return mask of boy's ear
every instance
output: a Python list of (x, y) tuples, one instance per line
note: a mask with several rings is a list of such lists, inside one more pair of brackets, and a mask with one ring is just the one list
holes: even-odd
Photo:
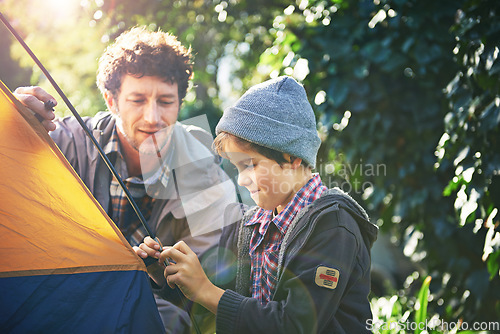
[(283, 154), (283, 155), (285, 159), (288, 163), (290, 163), (292, 169), (296, 169), (301, 165), (302, 161), (302, 159), (297, 157), (294, 157), (288, 154), (284, 153)]
[(296, 169), (301, 166), (302, 162), (302, 159), (297, 157), (294, 157), (294, 160), (292, 162), (292, 168), (295, 169)]

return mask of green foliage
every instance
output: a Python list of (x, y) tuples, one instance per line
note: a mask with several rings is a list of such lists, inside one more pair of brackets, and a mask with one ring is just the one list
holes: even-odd
[(421, 285), (419, 290), (416, 296), (411, 296), (409, 291), (403, 291), (390, 297), (373, 298), (371, 303), (373, 314), (373, 321), (371, 330), (375, 333), (383, 334), (402, 333), (411, 333), (420, 334), (424, 330), (429, 330), (436, 327), (433, 325), (438, 323), (436, 317), (429, 319), (427, 309), (431, 277), (427, 276)]
[[(2, 47), (0, 50), (0, 77), (7, 86), (13, 89), (24, 84), (29, 81), (31, 74), (30, 70), (20, 67), (18, 63), (11, 58), (10, 51), (10, 47)], [(6, 46), (10, 45), (12, 38), (11, 40), (10, 32), (2, 24), (0, 27), (0, 44)]]
[[(3, 0), (2, 13), (6, 16), (63, 90), (77, 110), (83, 115), (92, 115), (106, 106), (95, 85), (97, 62), (98, 58), (106, 46), (101, 40), (103, 30), (102, 26), (89, 25), (89, 18), (95, 13), (88, 8), (79, 8), (79, 4), (70, 1), (63, 3), (51, 0), (43, 4), (43, 8), (38, 7), (30, 0)], [(31, 70), (31, 82), (21, 82), (17, 80), (11, 89), (15, 89), (17, 85), (39, 85), (61, 101), (55, 91), (21, 46), (16, 42), (11, 42), (10, 52), (22, 67)], [(57, 113), (61, 116), (70, 114), (66, 106), (59, 105), (56, 109)], [(60, 12), (63, 8), (66, 12)]]
[(430, 288), (431, 276), (427, 276), (421, 284), (416, 296), (412, 296), (411, 290), (401, 291), (390, 297), (373, 298), (371, 302), (374, 317), (373, 322), (367, 324), (374, 334), (400, 334), (411, 333), (418, 334), (423, 333), (434, 334), (445, 333), (460, 334), (483, 333), (493, 333), (496, 327), (498, 329), (498, 323), (485, 323), (479, 324), (483, 330), (470, 330), (474, 325), (466, 323), (461, 320), (454, 322), (448, 322), (440, 318), (438, 314), (433, 314), (429, 313), (427, 307), (430, 296)]
[[(422, 1), (410, 0), (360, 1), (310, 1), (288, 9), (274, 20), (276, 43), (261, 57), (261, 63), (269, 66), (269, 73), (291, 74), (299, 77), (297, 67), (307, 59), (308, 73), (302, 78), (317, 112), (320, 131), (324, 139), (320, 154), (320, 163), (349, 166), (319, 170), (329, 185), (346, 185), (338, 182), (344, 177), (352, 194), (365, 201), (372, 215), (383, 230), (396, 236), (408, 256), (420, 263), (434, 278), (431, 285), (436, 302), (428, 305), (446, 320), (466, 316), (467, 320), (498, 319), (500, 294), (498, 216), (498, 151), (499, 95), (498, 86), (498, 1)], [(374, 174), (356, 167), (385, 166)], [(348, 175), (338, 175), (337, 170), (352, 170)]]
[(427, 320), (427, 310), (429, 291), (429, 286), (431, 281), (431, 277), (429, 275), (424, 281), (420, 290), (418, 294), (417, 301), (417, 305), (415, 313), (415, 322), (417, 325), (417, 329), (415, 330), (415, 334), (421, 334), (423, 326), (420, 325), (425, 323), (426, 318)]
[(499, 274), (500, 238), (498, 231), (498, 210), (500, 202), (500, 139), (500, 60), (499, 56), (500, 34), (500, 25), (498, 18), (500, 7), (497, 1), (468, 1), (460, 13), (452, 31), (457, 38), (457, 44), (454, 50), (456, 61), (460, 67), (457, 73), (446, 89), (450, 110), (445, 119), (446, 131), (442, 138), (442, 164), (453, 164), (455, 175), (448, 185), (445, 194), (456, 198), (455, 207), (461, 225), (474, 224), (474, 231), (481, 229), (486, 232), (483, 250), (482, 259), (486, 261), (491, 281)]

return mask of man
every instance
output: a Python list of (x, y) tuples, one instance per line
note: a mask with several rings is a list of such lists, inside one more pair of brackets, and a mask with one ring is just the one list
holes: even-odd
[[(185, 241), (197, 254), (202, 262), (209, 256), (205, 252), (218, 242), (222, 225), (221, 218), (226, 206), (236, 198), (231, 182), (221, 170), (217, 158), (211, 151), (212, 135), (198, 127), (183, 125), (176, 121), (192, 75), (192, 55), (174, 36), (160, 31), (150, 32), (143, 28), (134, 28), (119, 36), (114, 43), (106, 49), (99, 62), (97, 82), (109, 110), (90, 118), (85, 118), (85, 122), (124, 181), (152, 230), (164, 245), (172, 245), (181, 240)], [(74, 117), (55, 119), (54, 113), (44, 107), (44, 103), (50, 102), (55, 105), (55, 99), (39, 87), (21, 87), (15, 90), (16, 96), (33, 111), (42, 117), (42, 123), (92, 193), (116, 224), (132, 246), (138, 245), (146, 234), (117, 181), (99, 156), (97, 150)], [(155, 296), (167, 332), (182, 333), (190, 326), (186, 312)], [(178, 304), (178, 296), (172, 292), (170, 300)]]

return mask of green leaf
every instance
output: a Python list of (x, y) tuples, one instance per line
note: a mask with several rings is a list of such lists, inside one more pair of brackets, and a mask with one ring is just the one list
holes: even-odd
[(423, 331), (419, 328), (425, 328), (425, 326), (418, 325), (425, 322), (427, 315), (427, 310), (429, 291), (429, 287), (431, 280), (431, 276), (427, 276), (424, 281), (419, 291), (417, 301), (419, 306), (415, 314), (415, 321), (417, 325), (417, 329), (415, 330), (415, 334), (419, 334)]
[(500, 267), (500, 250), (495, 251), (497, 252), (492, 253), (488, 256), (487, 263), (488, 271), (490, 275), (490, 280), (493, 280), (496, 276), (500, 275), (499, 271)]

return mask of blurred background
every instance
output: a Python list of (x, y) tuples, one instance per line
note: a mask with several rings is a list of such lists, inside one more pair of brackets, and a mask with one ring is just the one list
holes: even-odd
[[(318, 130), (322, 139), (317, 168), (326, 185), (347, 191), (364, 206), (382, 232), (373, 249), (372, 307), (376, 319), (386, 321), (413, 320), (423, 307), (418, 295), (425, 277), (431, 277), (426, 298), (426, 319), (465, 323), (498, 321), (500, 317), (500, 231), (498, 210), (500, 206), (500, 1), (496, 0), (224, 0), (0, 0), (0, 10), (23, 37), (67, 95), (81, 115), (92, 115), (106, 106), (95, 84), (97, 61), (105, 48), (117, 35), (137, 24), (174, 33), (195, 55), (194, 83), (184, 101), (180, 120), (206, 114), (213, 129), (225, 107), (232, 103), (250, 86), (279, 75), (291, 75), (304, 84), (318, 121)], [(12, 90), (19, 86), (38, 85), (57, 96), (41, 72), (4, 27), (0, 26), (0, 79)], [(58, 97), (57, 115), (62, 116), (70, 114)]]

